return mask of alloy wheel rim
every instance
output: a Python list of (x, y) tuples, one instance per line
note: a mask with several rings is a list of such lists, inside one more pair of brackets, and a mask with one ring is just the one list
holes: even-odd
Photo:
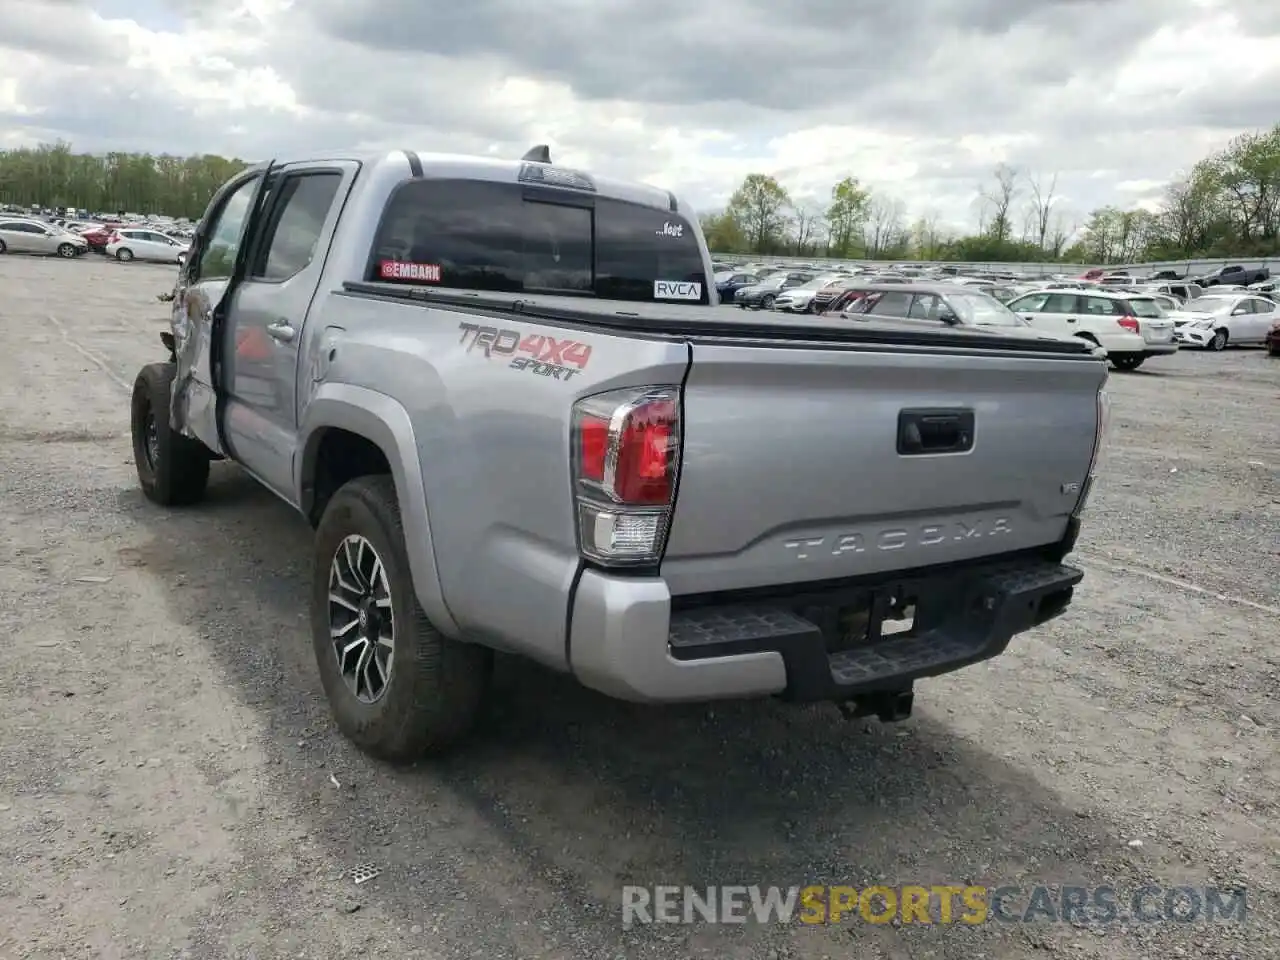
[(154, 475), (160, 457), (158, 429), (154, 410), (148, 409), (145, 422), (144, 443), (144, 450), (148, 466)]
[(339, 671), (348, 690), (362, 703), (373, 704), (382, 698), (391, 678), (395, 637), (395, 623), (390, 594), (390, 585), (383, 562), (371, 543), (361, 535), (349, 535), (340, 543), (333, 556), (329, 571), (328, 602), (330, 639)]

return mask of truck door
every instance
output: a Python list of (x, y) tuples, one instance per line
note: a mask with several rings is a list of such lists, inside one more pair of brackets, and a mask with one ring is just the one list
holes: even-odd
[(295, 502), (293, 468), (298, 422), (300, 356), (304, 358), (305, 322), (317, 289), (338, 215), (359, 166), (353, 161), (287, 165), (272, 170), (263, 213), (250, 241), (244, 276), (232, 293), (223, 330), (226, 373), (221, 387), (227, 392), (223, 428), (235, 459), (288, 502)]
[(184, 434), (194, 436), (215, 453), (226, 453), (218, 419), (218, 385), (215, 373), (219, 350), (215, 347), (217, 321), (215, 316), (221, 309), (232, 284), (253, 213), (258, 205), (270, 163), (250, 168), (223, 186), (212, 200), (194, 238), (190, 253), (180, 273), (173, 303), (172, 325), (177, 363), (173, 408), (175, 421)]

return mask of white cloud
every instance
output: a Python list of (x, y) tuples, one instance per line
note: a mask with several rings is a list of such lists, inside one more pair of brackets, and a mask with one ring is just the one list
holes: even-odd
[(785, 9), (756, 0), (716, 7), (660, 0), (644, 6), (613, 0), (546, 0), (541, 5), (485, 0), (447, 6), (361, 0), (247, 0), (228, 10), (186, 0), (80, 0), (55, 4), (29, 0), (0, 8), (0, 147), (62, 138), (85, 150), (122, 149), (278, 157), (336, 147), (408, 147), (516, 156), (534, 142), (549, 142), (558, 161), (670, 187), (704, 208), (720, 205), (748, 172), (773, 173), (799, 198), (818, 203), (847, 174), (902, 200), (912, 214), (932, 212), (956, 224), (971, 222), (978, 189), (997, 162), (1052, 176), (1079, 216), (1104, 203), (1151, 205), (1165, 182), (1242, 130), (1275, 123), (1280, 76), (1280, 20), (1273, 0), (1098, 0), (1094, 3), (920, 0), (916, 5), (806, 0)]

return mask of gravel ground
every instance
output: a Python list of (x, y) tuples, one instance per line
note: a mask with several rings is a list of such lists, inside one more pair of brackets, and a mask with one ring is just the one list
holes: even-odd
[[(169, 514), (142, 501), (128, 441), (127, 390), (140, 364), (161, 357), (158, 293), (171, 286), (173, 272), (155, 266), (0, 258), (0, 624), (0, 941), (1, 957), (619, 958), (1011, 958), (1055, 953), (1073, 958), (1280, 957), (1278, 787), (1280, 568), (1280, 364), (1255, 351), (1179, 355), (1112, 378), (1114, 440), (1077, 559), (1088, 575), (1066, 616), (1018, 641), (998, 660), (919, 685), (915, 717), (900, 726), (844, 720), (834, 708), (763, 703), (651, 710), (609, 701), (535, 668), (503, 662), (493, 711), (470, 749), (444, 762), (396, 772), (360, 756), (333, 731), (317, 680), (304, 619), (309, 531), (303, 521), (226, 465), (217, 465), (208, 503)], [(1248, 887), (1247, 923), (990, 923), (979, 926), (620, 926), (622, 884), (750, 883), (1113, 884), (1123, 893), (1146, 883)], [(369, 862), (381, 873), (357, 886), (347, 872)]]

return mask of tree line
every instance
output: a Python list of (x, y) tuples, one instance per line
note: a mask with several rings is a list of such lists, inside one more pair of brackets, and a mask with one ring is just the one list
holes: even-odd
[(1130, 263), (1163, 260), (1230, 257), (1248, 258), (1280, 255), (1280, 123), (1268, 130), (1241, 134), (1168, 184), (1157, 210), (1105, 206), (1082, 216), (1070, 210), (1058, 192), (1058, 178), (1000, 164), (976, 192), (977, 225), (973, 233), (963, 234), (940, 226), (938, 214), (927, 212), (908, 220), (904, 203), (849, 176), (836, 183), (823, 204), (794, 198), (773, 176), (749, 173), (722, 211), (705, 216), (702, 223), (710, 248), (719, 253), (812, 256), (865, 259), (1004, 262)]
[[(1107, 263), (1193, 258), (1279, 256), (1280, 252), (1280, 123), (1268, 131), (1243, 133), (1169, 183), (1158, 209), (1103, 207), (1082, 215), (1072, 212), (1058, 192), (1058, 178), (1000, 164), (976, 191), (977, 229), (965, 235), (943, 226), (937, 213), (925, 212), (909, 220), (903, 201), (848, 176), (835, 184), (823, 204), (795, 198), (773, 177), (763, 173), (748, 174), (723, 211), (705, 216), (702, 225), (711, 249), (718, 253), (817, 256), (896, 260)], [(0, 203), (83, 208), (92, 212), (155, 214), (199, 218), (217, 188), (248, 163), (213, 155), (189, 156), (117, 152), (102, 154), (74, 153), (70, 144), (62, 142), (0, 152)]]
[(224, 182), (247, 165), (245, 161), (208, 155), (186, 157), (119, 152), (98, 155), (74, 152), (69, 144), (60, 142), (31, 148), (0, 151), (0, 204), (86, 209), (94, 213), (133, 213), (199, 218), (213, 194)]

